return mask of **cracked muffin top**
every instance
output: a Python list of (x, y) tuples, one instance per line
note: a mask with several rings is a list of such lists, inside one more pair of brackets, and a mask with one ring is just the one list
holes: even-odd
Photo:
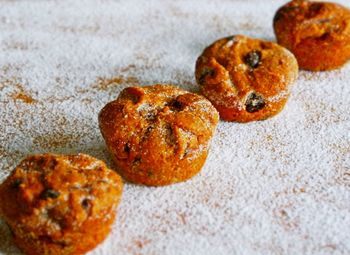
[(196, 62), (196, 79), (201, 88), (203, 95), (207, 97), (217, 109), (224, 120), (242, 122), (265, 119), (278, 113), (283, 107), (287, 99), (290, 92), (290, 86), (297, 77), (298, 67), (295, 57), (286, 49), (274, 43), (257, 39), (250, 38), (242, 35), (236, 35), (217, 40), (206, 48)]
[(149, 185), (164, 185), (185, 180), (189, 178), (199, 171), (205, 161), (210, 141), (218, 121), (218, 113), (209, 101), (203, 97), (180, 89), (170, 85), (154, 85), (141, 87), (131, 87), (124, 89), (116, 100), (107, 104), (101, 111), (99, 115), (99, 123), (102, 134), (121, 174), (127, 179), (134, 182)]
[(22, 161), (0, 187), (0, 211), (13, 233), (18, 246), (28, 254), (75, 254), (92, 249), (107, 236), (115, 216), (115, 211), (120, 199), (123, 185), (120, 177), (113, 171), (107, 168), (103, 162), (85, 154), (71, 155), (40, 154), (31, 156)]
[(295, 55), (298, 61), (300, 68), (313, 71), (320, 71), (329, 70), (341, 67), (346, 62), (350, 59), (350, 10), (343, 6), (335, 3), (327, 2), (321, 2), (302, 0), (294, 0), (284, 5), (276, 12), (273, 23), (278, 43), (292, 51)]

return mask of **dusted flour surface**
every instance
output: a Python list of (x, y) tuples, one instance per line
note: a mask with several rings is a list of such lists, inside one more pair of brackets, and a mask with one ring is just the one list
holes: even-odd
[[(165, 187), (155, 188), (126, 184), (116, 223), (109, 238), (90, 254), (96, 255), (153, 254), (350, 254), (350, 62), (342, 69), (330, 72), (314, 73), (302, 71), (293, 88), (291, 96), (283, 112), (269, 120), (244, 124), (220, 122), (206, 164), (201, 173), (189, 181)], [(97, 117), (99, 110), (108, 102), (116, 98), (121, 90), (127, 86), (160, 83), (171, 83), (194, 92), (198, 91), (194, 76), (195, 61), (205, 47), (218, 38), (239, 33), (274, 41), (272, 19), (277, 8), (287, 1), (277, 0), (176, 1), (170, 0), (146, 1), (78, 0), (0, 0), (0, 180), (4, 179), (26, 154), (47, 152), (58, 153), (86, 153), (106, 161), (109, 166), (114, 167), (98, 128)], [(8, 227), (0, 222), (0, 254), (21, 254), (12, 242)], [(348, 0), (336, 1), (350, 7)]]

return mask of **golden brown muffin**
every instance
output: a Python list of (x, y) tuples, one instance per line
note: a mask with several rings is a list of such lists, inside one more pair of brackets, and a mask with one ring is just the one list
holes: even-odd
[(215, 130), (219, 117), (217, 112), (210, 102), (203, 97), (177, 88), (169, 85), (155, 85), (142, 87), (131, 87), (124, 89), (116, 100), (109, 103), (102, 109), (99, 115), (99, 121), (100, 129), (113, 158), (122, 175), (128, 180), (136, 183), (154, 186), (166, 185), (177, 182), (187, 180), (200, 171), (207, 157), (209, 144)]
[(92, 249), (104, 240), (110, 231), (111, 226), (115, 218), (115, 211), (120, 199), (122, 191), (122, 181), (118, 174), (107, 168), (103, 162), (87, 155), (82, 154), (74, 155), (65, 155), (43, 154), (28, 157), (17, 166), (12, 173), (0, 186), (0, 212), (12, 231), (16, 243), (26, 254), (33, 255), (59, 255), (83, 254)]
[(303, 0), (297, 0), (288, 3), (280, 8), (275, 15), (273, 24), (278, 43), (292, 51), (296, 57), (299, 65), (301, 69), (316, 71), (332, 70), (343, 66), (350, 58), (350, 10), (338, 4), (325, 2), (315, 2)]
[(274, 43), (251, 38), (241, 35), (236, 35), (218, 40), (206, 48), (197, 61), (195, 74), (197, 82), (200, 85), (202, 93), (210, 100), (219, 112), (222, 119), (227, 121), (246, 122), (258, 120), (263, 120), (275, 115), (282, 110), (286, 102), (290, 92), (290, 86), (297, 77), (298, 69), (297, 61), (289, 51), (282, 47)]

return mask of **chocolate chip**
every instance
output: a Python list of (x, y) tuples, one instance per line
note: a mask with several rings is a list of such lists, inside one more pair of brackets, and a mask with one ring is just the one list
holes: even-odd
[(57, 160), (53, 158), (49, 163), (49, 167), (50, 169), (54, 169), (58, 164), (58, 161)]
[(59, 197), (60, 193), (59, 192), (52, 189), (48, 189), (44, 190), (41, 194), (41, 198), (44, 199), (50, 198), (54, 199)]
[(141, 157), (137, 156), (139, 157), (135, 157), (135, 159), (133, 161), (133, 165), (139, 165), (141, 162)]
[(91, 206), (90, 199), (87, 199), (87, 198), (83, 200), (82, 203), (81, 202), (83, 208), (87, 210), (90, 209)]
[(329, 37), (330, 35), (331, 34), (327, 32), (323, 34), (317, 39), (323, 40), (327, 40)]
[(310, 7), (309, 8), (310, 11), (312, 12), (319, 13), (323, 7), (325, 5), (322, 3), (318, 3), (314, 2), (316, 3), (311, 3)]
[(261, 59), (261, 52), (259, 51), (252, 51), (248, 53), (244, 58), (245, 63), (247, 64), (252, 68), (257, 68), (259, 66)]
[(182, 110), (183, 105), (178, 101), (176, 100), (175, 99), (172, 106), (177, 109), (180, 110)]
[(62, 247), (63, 248), (68, 246), (70, 245), (66, 242), (68, 241), (62, 240), (57, 240), (59, 241), (54, 241), (54, 243)]
[(39, 234), (38, 239), (44, 243), (48, 243), (57, 245), (61, 247), (62, 248), (69, 246), (70, 245), (66, 242), (68, 241), (63, 240), (59, 240), (55, 239), (51, 236), (47, 235), (40, 235)]
[(140, 116), (141, 116), (147, 120), (152, 122), (156, 120), (158, 112), (158, 109), (153, 105), (148, 103), (144, 103), (140, 105), (137, 110), (140, 114)]
[(164, 128), (165, 128), (165, 141), (170, 145), (175, 145), (176, 143), (176, 139), (173, 128), (170, 124), (166, 124)]
[(173, 100), (168, 104), (172, 110), (176, 111), (180, 111), (184, 109), (184, 105), (179, 101), (175, 99)]
[(253, 92), (248, 96), (245, 104), (247, 112), (252, 113), (256, 112), (260, 110), (265, 106), (265, 102), (262, 96), (258, 95), (257, 94)]
[(124, 147), (124, 151), (127, 153), (130, 153), (131, 149), (129, 143), (126, 143)]
[(133, 170), (134, 171), (140, 170), (139, 169), (140, 165), (142, 160), (140, 156), (137, 156), (137, 158), (136, 156), (132, 162), (132, 166), (131, 166)]
[(16, 189), (20, 187), (19, 186), (22, 184), (22, 180), (20, 179), (15, 179), (12, 184), (12, 187)]
[(309, 7), (305, 15), (306, 18), (309, 19), (315, 18), (317, 19), (322, 12), (324, 7), (324, 3), (319, 3), (313, 2)]
[(37, 162), (38, 166), (41, 167), (46, 163), (46, 161), (44, 157), (40, 157)]
[(142, 142), (145, 142), (143, 141), (147, 140), (151, 133), (154, 128), (155, 127), (151, 125), (149, 126), (148, 127), (144, 129), (144, 132), (142, 138)]
[(149, 111), (145, 116), (146, 119), (150, 121), (155, 121), (156, 119), (157, 114), (156, 113), (155, 111)]
[(146, 136), (148, 136), (154, 128), (153, 126), (149, 126), (146, 128), (145, 135)]
[(209, 75), (210, 76), (214, 76), (215, 72), (214, 69), (206, 67), (205, 67), (201, 73), (199, 79), (198, 78), (199, 84), (203, 84), (205, 82), (205, 78)]
[[(190, 153), (190, 149), (187, 147), (184, 152), (183, 157), (184, 158)], [(187, 146), (188, 146), (188, 145), (187, 144)]]

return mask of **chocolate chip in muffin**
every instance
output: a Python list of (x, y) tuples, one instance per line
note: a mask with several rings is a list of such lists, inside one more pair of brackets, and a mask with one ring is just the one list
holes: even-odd
[(253, 92), (247, 97), (245, 105), (246, 107), (246, 111), (250, 113), (252, 113), (256, 112), (260, 110), (265, 107), (265, 102), (262, 96), (258, 95), (257, 94)]
[(170, 108), (175, 111), (179, 111), (183, 110), (184, 106), (181, 102), (175, 99), (173, 100), (169, 103)]
[(145, 115), (145, 119), (147, 119), (149, 121), (155, 121), (157, 116), (157, 113), (154, 111), (150, 111)]
[[(309, 15), (312, 16), (313, 16), (319, 13), (322, 9), (324, 5), (321, 3), (314, 2), (313, 4), (312, 2), (309, 8)], [(313, 15), (310, 15), (311, 14)]]
[(47, 189), (43, 191), (41, 195), (41, 198), (44, 199), (52, 198), (53, 199), (58, 198), (60, 194), (59, 192), (52, 189)]
[(127, 153), (130, 153), (131, 148), (130, 147), (129, 143), (126, 143), (124, 147), (124, 151)]
[(22, 180), (20, 179), (15, 179), (12, 184), (12, 187), (16, 189), (20, 187), (19, 186), (22, 184)]
[(138, 157), (134, 157), (136, 158), (134, 159), (132, 164), (136, 166), (139, 165), (140, 165), (141, 161), (141, 157), (140, 156), (136, 156)]
[(91, 205), (91, 200), (87, 198), (85, 198), (81, 203), (81, 204), (85, 211), (86, 210), (90, 215)]
[(151, 132), (154, 128), (153, 126), (148, 126), (145, 131), (144, 136), (145, 138), (148, 137)]
[(204, 68), (199, 78), (199, 83), (202, 84), (204, 83), (206, 78), (208, 75), (212, 77), (213, 75), (214, 77), (215, 72), (213, 68), (209, 68), (208, 67)]
[(85, 199), (82, 201), (82, 205), (85, 209), (86, 208), (89, 206), (89, 199)]
[(165, 139), (166, 143), (168, 143), (170, 145), (175, 145), (176, 143), (176, 139), (173, 128), (170, 124), (166, 124), (164, 128), (165, 134)]
[(51, 169), (53, 169), (58, 165), (58, 161), (57, 160), (53, 158), (53, 159), (50, 160), (49, 163), (48, 167)]
[(252, 51), (248, 53), (244, 58), (245, 63), (247, 64), (252, 68), (257, 68), (259, 66), (261, 59), (261, 52), (259, 51)]

